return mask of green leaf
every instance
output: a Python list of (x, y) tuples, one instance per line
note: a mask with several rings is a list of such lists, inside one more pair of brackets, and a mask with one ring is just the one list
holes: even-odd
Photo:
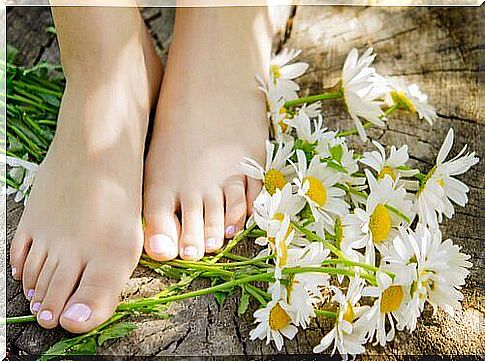
[(243, 315), (247, 311), (249, 304), (250, 297), (249, 293), (247, 293), (244, 286), (242, 286), (241, 289), (242, 294), (241, 295), (240, 301), (237, 312), (239, 316)]
[(332, 157), (333, 158), (339, 162), (337, 163), (341, 163), (342, 159), (343, 151), (341, 144), (338, 144), (330, 148), (330, 153)]
[(6, 59), (8, 63), (13, 63), (18, 53), (18, 49), (12, 46), (7, 44), (7, 55)]
[(98, 338), (97, 342), (100, 347), (103, 344), (108, 340), (113, 339), (117, 339), (123, 337), (127, 335), (137, 328), (136, 324), (129, 322), (120, 322), (102, 331)]
[(228, 295), (228, 293), (226, 292), (214, 292), (214, 296), (218, 304), (221, 305), (223, 304)]

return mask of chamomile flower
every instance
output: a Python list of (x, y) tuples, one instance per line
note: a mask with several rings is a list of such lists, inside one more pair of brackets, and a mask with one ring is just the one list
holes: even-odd
[(354, 249), (359, 249), (365, 247), (365, 253), (367, 262), (371, 264), (375, 264), (375, 247), (377, 247), (381, 253), (386, 251), (389, 246), (388, 241), (391, 241), (398, 233), (398, 227), (404, 224), (409, 225), (411, 222), (411, 216), (412, 202), (406, 198), (406, 193), (405, 189), (401, 187), (395, 188), (392, 178), (388, 175), (378, 182), (368, 169), (365, 170), (370, 189), (370, 193), (367, 200), (365, 209), (356, 208), (353, 213), (344, 217), (342, 221), (346, 238), (344, 239), (347, 247)]
[(445, 161), (453, 144), (454, 132), (451, 127), (438, 154), (435, 165), (430, 171), (423, 181), (417, 193), (416, 200), (416, 207), (420, 222), (434, 229), (438, 228), (438, 224), (442, 222), (443, 214), (450, 219), (454, 214), (454, 203), (464, 207), (468, 201), (467, 194), (469, 190), (468, 186), (459, 180), (453, 177), (467, 172), (470, 168), (478, 162), (479, 158), (475, 156), (475, 152), (464, 154), (467, 148), (466, 144), (458, 155), (450, 160)]
[(342, 89), (347, 110), (349, 114), (354, 121), (359, 134), (362, 140), (366, 141), (366, 133), (362, 123), (361, 118), (381, 127), (385, 125), (384, 120), (384, 114), (381, 108), (383, 104), (379, 99), (383, 94), (385, 87), (375, 74), (375, 69), (370, 66), (375, 58), (372, 47), (370, 48), (359, 58), (358, 51), (354, 48), (349, 53), (345, 61), (342, 72)]
[(261, 340), (266, 339), (266, 344), (268, 344), (272, 341), (274, 341), (277, 349), (281, 351), (284, 341), (283, 336), (289, 339), (293, 339), (299, 329), (292, 323), (290, 308), (286, 300), (286, 290), (277, 283), (270, 288), (272, 291), (272, 300), (263, 308), (254, 312), (255, 323), (259, 323), (257, 327), (250, 331), (250, 340), (261, 339)]
[(400, 104), (401, 107), (413, 113), (417, 113), (420, 119), (425, 119), (431, 126), (437, 118), (436, 109), (428, 103), (428, 97), (420, 91), (418, 85), (414, 84), (407, 86), (400, 78), (388, 78), (387, 81), (391, 89), (390, 93), (386, 97), (386, 102), (390, 106), (396, 103)]
[[(377, 272), (376, 276), (377, 280), (377, 286), (367, 286), (362, 291), (362, 296), (372, 297), (376, 298), (373, 305), (364, 317), (366, 323), (368, 328), (366, 338), (371, 342), (376, 336), (376, 345), (378, 342), (381, 346), (385, 346), (386, 342), (390, 342), (395, 337), (395, 320), (400, 326), (405, 317), (406, 305), (409, 297), (407, 288), (400, 284), (393, 282), (390, 276), (382, 272)], [(387, 331), (386, 324), (386, 318), (390, 327), (389, 331)]]
[(346, 295), (338, 288), (334, 286), (329, 286), (334, 293), (333, 300), (338, 303), (337, 317), (334, 328), (322, 338), (319, 344), (312, 350), (316, 353), (320, 353), (328, 349), (333, 343), (332, 356), (337, 350), (345, 361), (348, 355), (354, 356), (358, 354), (362, 354), (365, 350), (364, 346), (366, 329), (365, 320), (360, 318), (370, 308), (367, 306), (358, 306), (358, 302), (361, 297), (361, 293), (365, 284), (360, 278), (355, 277), (350, 280), (348, 289)]
[(29, 162), (25, 160), (8, 156), (2, 156), (2, 160), (1, 163), (9, 165), (11, 168), (9, 172), (10, 174), (20, 185), (18, 189), (13, 188), (9, 187), (4, 191), (7, 194), (15, 194), (14, 202), (20, 202), (23, 200), (25, 205), (26, 204), (29, 193), (39, 169), (39, 165)]
[(372, 141), (373, 144), (379, 151), (364, 152), (363, 157), (360, 162), (368, 166), (377, 172), (377, 180), (383, 179), (385, 175), (389, 175), (394, 181), (396, 181), (404, 177), (410, 177), (420, 172), (415, 169), (409, 169), (406, 164), (409, 159), (408, 149), (407, 145), (404, 145), (398, 149), (394, 146), (391, 146), (389, 157), (386, 156), (386, 152), (383, 146), (376, 141)]
[(301, 52), (301, 50), (294, 49), (290, 50), (285, 48), (277, 55), (272, 58), (270, 62), (270, 79), (276, 86), (280, 88), (279, 91), (282, 92), (285, 98), (289, 99), (293, 97), (299, 89), (299, 86), (293, 79), (297, 78), (304, 74), (308, 68), (308, 64), (304, 62), (296, 62), (292, 63)]
[(305, 111), (300, 111), (296, 116), (291, 119), (287, 120), (286, 123), (296, 130), (297, 138), (307, 143), (312, 144), (316, 144), (320, 139), (325, 131), (323, 127), (323, 117), (319, 113), (316, 119), (310, 120), (310, 118)]
[(282, 189), (288, 182), (288, 178), (294, 173), (292, 167), (287, 163), (293, 152), (293, 143), (291, 142), (279, 143), (275, 152), (275, 144), (268, 141), (266, 143), (266, 161), (264, 169), (257, 161), (245, 157), (241, 165), (244, 173), (249, 177), (263, 181), (264, 187), (269, 194), (274, 194), (277, 189)]
[(335, 186), (339, 181), (342, 175), (338, 172), (335, 172), (328, 168), (326, 164), (320, 162), (319, 157), (313, 157), (309, 165), (307, 165), (307, 159), (305, 153), (301, 150), (297, 150), (297, 154), (298, 164), (295, 166), (298, 176), (294, 181), (298, 188), (298, 193), (306, 199), (315, 220), (322, 219), (329, 224), (333, 224), (333, 216), (342, 216), (348, 212), (349, 205), (344, 201), (345, 191)]

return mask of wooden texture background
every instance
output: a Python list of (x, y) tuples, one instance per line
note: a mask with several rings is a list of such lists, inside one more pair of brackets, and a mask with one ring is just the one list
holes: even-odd
[[(484, 125), (481, 102), (483, 94), (480, 86), (483, 44), (480, 34), (485, 14), (483, 8), (379, 7), (299, 6), (290, 10), (290, 17), (279, 23), (279, 32), (275, 39), (275, 50), (285, 46), (303, 49), (301, 59), (310, 62), (310, 70), (300, 81), (303, 94), (314, 93), (337, 82), (346, 53), (355, 46), (361, 51), (371, 45), (378, 54), (375, 65), (380, 74), (401, 77), (408, 82), (416, 82), (429, 96), (430, 102), (437, 107), (439, 118), (433, 127), (407, 114), (398, 112), (384, 129), (371, 130), (369, 135), (387, 146), (408, 144), (412, 163), (424, 169), (431, 167), (448, 129), (453, 126), (456, 136), (454, 154), (466, 143), (482, 157), (485, 153), (481, 136)], [(368, 347), (368, 355), (383, 355), (391, 359), (410, 354), (484, 355), (483, 282), (483, 224), (484, 166), (482, 161), (462, 179), (470, 186), (469, 203), (466, 208), (459, 208), (453, 221), (445, 220), (443, 227), (444, 237), (451, 238), (472, 256), (473, 268), (464, 290), (463, 310), (451, 317), (440, 311), (435, 316), (427, 306), (414, 334), (398, 333), (396, 339), (385, 348)], [(254, 304), (243, 318), (237, 316), (238, 295), (234, 295), (220, 307), (211, 295), (173, 304), (170, 309), (171, 317), (165, 320), (143, 318), (134, 320), (140, 327), (127, 338), (107, 344), (101, 351), (105, 354), (154, 356), (173, 355), (252, 355), (254, 359), (277, 353), (275, 347), (249, 340)], [(7, 42), (19, 49), (18, 64), (31, 65), (44, 61), (59, 63), (59, 51), (55, 36), (45, 31), (52, 23), (49, 7), (11, 8), (7, 12)], [(47, 331), (34, 324), (8, 326), (8, 349), (11, 354), (39, 354), (66, 333), (59, 329)], [(174, 9), (145, 8), (142, 13), (162, 59), (166, 59), (170, 42)], [(122, 298), (146, 296), (156, 293), (168, 284), (168, 280), (142, 268), (138, 268), (126, 288)], [(294, 340), (286, 343), (282, 352), (291, 354), (310, 353), (330, 325), (323, 319), (318, 319), (305, 331), (300, 331)], [(8, 316), (28, 314), (28, 304), (22, 293), (20, 284), (9, 278), (7, 282)], [(350, 128), (352, 123), (338, 104), (328, 102), (325, 121), (330, 128)], [(7, 239), (11, 240), (23, 206), (8, 199)], [(238, 251), (251, 256), (256, 251), (252, 244), (243, 244)], [(207, 285), (203, 280), (193, 283), (192, 289)], [(355, 146), (360, 149), (371, 147), (355, 141)]]

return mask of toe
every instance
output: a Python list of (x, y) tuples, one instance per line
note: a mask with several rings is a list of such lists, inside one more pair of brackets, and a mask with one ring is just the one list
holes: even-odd
[(75, 265), (71, 263), (60, 263), (56, 268), (50, 280), (46, 289), (45, 295), (41, 301), (39, 306), (36, 305), (37, 302), (32, 304), (31, 308), (38, 308), (37, 313), (37, 319), (39, 324), (43, 327), (48, 329), (56, 327), (59, 322), (59, 318), (64, 307), (67, 301), (73, 292), (78, 282), (83, 267), (79, 264)]
[(242, 177), (235, 177), (227, 181), (224, 188), (225, 202), (225, 235), (227, 238), (231, 238), (243, 228), (246, 216), (247, 207), (246, 204), (245, 178), (241, 176)]
[(246, 198), (248, 215), (251, 215), (253, 212), (253, 205), (254, 201), (260, 192), (262, 187), (262, 185), (261, 181), (251, 178), (247, 177), (249, 178), (246, 178), (247, 183), (246, 192)]
[(32, 313), (35, 314), (39, 311), (41, 303), (45, 298), (50, 282), (58, 264), (57, 258), (47, 256), (47, 258), (40, 272), (35, 286), (35, 290), (34, 295), (31, 301), (30, 306)]
[(63, 328), (74, 333), (82, 333), (90, 331), (108, 319), (113, 313), (119, 301), (119, 297), (122, 288), (130, 275), (129, 269), (126, 273), (116, 264), (111, 264), (97, 260), (92, 260), (86, 267), (77, 288), (75, 292), (70, 298), (64, 308), (60, 319), (60, 323)]
[(224, 200), (222, 191), (219, 189), (214, 191), (204, 199), (204, 224), (205, 246), (205, 250), (210, 253), (216, 251), (222, 247), (224, 239)]
[(178, 242), (180, 231), (180, 223), (175, 213), (175, 206), (174, 197), (167, 193), (164, 195), (159, 194), (155, 197), (145, 194), (144, 214), (145, 221), (144, 240), (144, 247), (145, 251), (153, 260), (164, 261), (176, 258), (178, 255)]
[(192, 195), (186, 194), (184, 198), (181, 200), (182, 222), (182, 232), (179, 247), (179, 252), (182, 259), (191, 260), (200, 260), (204, 255), (205, 251), (204, 232), (203, 209), (203, 204), (202, 197), (198, 195)]
[(25, 262), (27, 255), (28, 255), (32, 240), (28, 236), (17, 231), (12, 241), (10, 251), (10, 258), (11, 270), (13, 278), (17, 280), (21, 280)]
[(35, 287), (39, 275), (47, 256), (45, 249), (40, 245), (40, 242), (33, 242), (29, 252), (25, 261), (22, 273), (22, 281), (23, 285), (24, 293), (26, 297), (29, 301), (33, 298), (35, 291)]

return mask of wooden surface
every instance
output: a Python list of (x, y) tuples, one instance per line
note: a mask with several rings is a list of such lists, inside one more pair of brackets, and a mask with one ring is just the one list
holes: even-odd
[[(280, 28), (280, 33), (275, 39), (275, 48), (286, 46), (303, 49), (302, 58), (311, 64), (310, 72), (301, 79), (303, 94), (319, 91), (324, 86), (332, 86), (337, 79), (346, 54), (353, 46), (362, 49), (372, 45), (377, 51), (376, 68), (384, 75), (401, 76), (408, 82), (417, 82), (437, 108), (439, 119), (433, 127), (403, 112), (393, 116), (386, 129), (371, 130), (369, 135), (386, 145), (408, 144), (412, 162), (425, 169), (432, 166), (438, 150), (450, 125), (456, 130), (455, 153), (466, 143), (483, 157), (485, 148), (481, 139), (484, 123), (480, 103), (482, 97), (479, 68), (484, 65), (480, 60), (482, 41), (478, 33), (483, 24), (484, 10), (477, 8), (391, 8), (300, 6)], [(466, 208), (457, 208), (456, 218), (445, 221), (443, 228), (444, 237), (451, 238), (472, 256), (473, 268), (464, 290), (463, 310), (451, 317), (440, 311), (435, 317), (428, 306), (414, 334), (399, 333), (394, 341), (385, 348), (369, 347), (369, 355), (381, 354), (393, 359), (403, 354), (429, 354), (480, 355), (485, 353), (483, 341), (484, 312), (482, 283), (484, 254), (481, 202), (484, 194), (484, 167), (482, 161), (462, 179), (470, 186), (469, 203)], [(248, 355), (260, 356), (278, 353), (273, 347), (260, 342), (249, 341), (254, 305), (245, 316), (237, 317), (237, 294), (219, 307), (212, 295), (173, 304), (170, 310), (172, 317), (166, 320), (138, 319), (139, 328), (127, 338), (108, 344), (101, 352), (113, 355)], [(52, 24), (48, 8), (10, 8), (7, 15), (7, 41), (20, 50), (19, 63), (31, 65), (43, 60), (58, 62), (59, 54), (55, 37), (44, 29)], [(8, 348), (13, 353), (37, 354), (65, 334), (60, 330), (46, 331), (32, 324), (8, 327)], [(174, 9), (143, 9), (143, 15), (162, 58), (166, 58)], [(127, 286), (123, 297), (135, 297), (151, 295), (164, 288), (168, 281), (144, 269), (138, 268)], [(284, 353), (310, 353), (329, 326), (324, 319), (318, 319), (305, 331), (300, 331), (293, 342), (286, 342)], [(7, 279), (8, 315), (28, 314), (28, 306), (19, 284)], [(351, 126), (348, 116), (335, 103), (328, 103), (325, 121), (330, 128), (347, 128)], [(11, 239), (23, 207), (10, 199), (8, 203), (7, 239)], [(256, 251), (251, 244), (243, 244), (238, 251), (251, 256)], [(201, 281), (197, 281), (191, 289), (206, 285)], [(362, 148), (362, 144), (356, 142), (356, 147)]]

